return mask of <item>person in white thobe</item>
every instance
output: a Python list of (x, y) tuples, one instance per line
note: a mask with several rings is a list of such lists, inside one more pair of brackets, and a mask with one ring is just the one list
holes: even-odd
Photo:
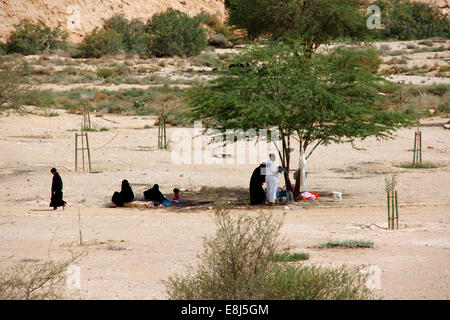
[(267, 188), (266, 198), (267, 200), (270, 204), (274, 204), (276, 199), (276, 195), (278, 183), (278, 177), (279, 171), (280, 173), (282, 169), (281, 167), (276, 165), (275, 163), (276, 157), (275, 159), (275, 154), (271, 153), (269, 156), (269, 160), (266, 162), (265, 175), (265, 181)]

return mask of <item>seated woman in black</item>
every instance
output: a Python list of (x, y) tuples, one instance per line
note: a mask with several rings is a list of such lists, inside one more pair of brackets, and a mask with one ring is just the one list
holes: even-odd
[(265, 181), (265, 167), (266, 167), (265, 163), (262, 163), (261, 165), (254, 169), (254, 170), (251, 177), (249, 190), (250, 188), (250, 201), (251, 205), (264, 204), (265, 202), (265, 198), (266, 198), (264, 190), (262, 186)]
[(157, 184), (155, 184), (152, 188), (144, 192), (144, 196), (146, 200), (150, 200), (158, 203), (162, 203), (166, 199), (159, 189), (159, 185)]
[(112, 202), (118, 206), (123, 206), (125, 202), (126, 203), (131, 202), (134, 200), (134, 194), (127, 180), (123, 180), (122, 183), (121, 192), (116, 192), (114, 193), (112, 198)]

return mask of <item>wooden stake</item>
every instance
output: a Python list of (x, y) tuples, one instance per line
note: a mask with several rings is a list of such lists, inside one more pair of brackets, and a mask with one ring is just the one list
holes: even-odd
[(79, 225), (79, 241), (81, 247), (82, 244), (82, 238), (81, 223), (81, 218), (80, 213), (79, 202), (78, 205), (78, 209)]
[(398, 211), (398, 202), (397, 191), (395, 191), (395, 198), (396, 214), (396, 227), (398, 230), (398, 220), (399, 216)]
[(390, 204), (389, 193), (387, 193), (387, 201), (388, 217), (388, 229), (390, 229), (390, 223), (391, 219), (390, 210)]
[(77, 147), (78, 135), (76, 132), (75, 137), (75, 171), (77, 171), (77, 163), (78, 155), (77, 157), (78, 152)]

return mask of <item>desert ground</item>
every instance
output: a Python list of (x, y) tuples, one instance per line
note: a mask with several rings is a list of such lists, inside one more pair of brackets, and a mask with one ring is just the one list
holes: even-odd
[[(54, 97), (58, 108), (52, 109), (46, 106), (46, 96), (51, 91), (33, 91), (31, 97), (42, 104), (0, 114), (0, 268), (20, 263), (66, 260), (71, 251), (80, 251), (79, 221), (81, 220), (82, 243), (89, 250), (75, 262), (81, 273), (81, 289), (66, 290), (65, 297), (73, 299), (168, 299), (163, 282), (171, 275), (185, 273), (198, 262), (197, 254), (201, 252), (203, 236), (215, 233), (214, 210), (212, 203), (194, 207), (146, 208), (142, 200), (139, 207), (106, 208), (114, 191), (119, 191), (122, 179), (129, 180), (137, 199), (156, 182), (171, 200), (173, 187), (180, 188), (182, 199), (198, 201), (219, 197), (234, 203), (233, 211), (253, 214), (271, 210), (276, 217), (285, 217), (281, 232), (295, 252), (309, 252), (309, 260), (301, 263), (329, 266), (350, 265), (374, 266), (381, 270), (379, 296), (385, 299), (450, 299), (450, 131), (442, 127), (449, 124), (445, 109), (447, 95), (424, 94), (422, 101), (412, 94), (404, 105), (413, 109), (420, 103), (423, 116), (421, 121), (423, 160), (437, 166), (431, 169), (408, 169), (401, 166), (412, 162), (415, 127), (400, 129), (388, 140), (369, 139), (352, 144), (334, 144), (319, 147), (308, 160), (308, 190), (319, 193), (321, 199), (273, 207), (249, 206), (248, 186), (253, 169), (267, 158), (269, 150), (264, 142), (258, 142), (258, 158), (251, 161), (252, 150), (249, 144), (236, 146), (236, 150), (223, 150), (203, 142), (203, 152), (207, 148), (215, 163), (184, 163), (175, 159), (182, 150), (177, 138), (184, 137), (192, 138), (193, 128), (168, 126), (169, 150), (159, 150), (157, 118), (154, 114), (168, 95), (179, 105), (178, 92), (168, 88), (183, 89), (215, 77), (217, 69), (229, 62), (236, 49), (213, 49), (193, 59), (170, 58), (108, 57), (100, 59), (73, 59), (64, 55), (8, 56), (7, 63), (24, 67), (24, 85), (36, 90), (50, 90), (59, 94)], [(424, 42), (380, 42), (372, 44), (381, 54), (380, 72), (393, 81), (407, 86), (449, 85), (449, 41), (437, 40)], [(79, 131), (82, 119), (78, 109), (81, 100), (92, 107), (91, 120), (94, 131), (88, 132), (93, 170), (83, 172), (81, 162), (75, 172), (74, 150), (75, 132)], [(385, 179), (397, 174), (399, 203), (399, 230), (387, 230)], [(51, 167), (57, 167), (64, 184), (64, 197), (69, 206), (53, 211), (50, 207)], [(374, 242), (374, 248), (352, 249), (316, 249), (316, 245), (335, 240), (366, 240)], [(100, 78), (95, 72), (104, 67), (115, 69), (114, 78)], [(133, 109), (134, 99), (147, 99), (145, 108)], [(343, 192), (343, 201), (333, 201), (332, 191)], [(147, 95), (145, 90), (153, 87), (165, 88)], [(246, 154), (245, 161), (238, 161), (239, 150)], [(299, 162), (296, 151), (293, 155), (292, 168)], [(284, 179), (279, 177), (279, 187), (284, 186)], [(199, 151), (191, 144), (186, 150)]]
[[(82, 239), (89, 251), (76, 262), (81, 271), (81, 290), (67, 290), (66, 297), (76, 299), (167, 299), (163, 281), (175, 273), (182, 274), (198, 262), (196, 255), (202, 250), (202, 236), (215, 233), (214, 211), (211, 205), (187, 208), (107, 208), (103, 205), (109, 202), (114, 191), (119, 190), (122, 179), (128, 179), (138, 199), (143, 191), (157, 182), (170, 199), (173, 187), (182, 188), (182, 198), (191, 200), (208, 199), (212, 190), (222, 198), (235, 201), (235, 212), (255, 213), (270, 210), (278, 217), (284, 216), (283, 234), (295, 252), (309, 252), (310, 259), (304, 263), (326, 265), (375, 265), (381, 269), (381, 289), (375, 290), (383, 299), (450, 299), (450, 169), (449, 164), (450, 132), (441, 126), (448, 121), (439, 116), (422, 118), (423, 160), (439, 165), (433, 169), (406, 169), (398, 166), (411, 161), (415, 127), (395, 132), (394, 139), (378, 141), (373, 139), (347, 144), (322, 146), (308, 159), (308, 190), (319, 192), (320, 199), (289, 204), (289, 211), (282, 205), (271, 208), (247, 206), (249, 178), (257, 163), (233, 164), (189, 164), (175, 163), (170, 155), (177, 149), (176, 141), (170, 140), (170, 150), (157, 150), (157, 128), (153, 117), (110, 115), (91, 118), (94, 125), (108, 127), (109, 131), (89, 132), (93, 172), (74, 171), (74, 130), (80, 126), (81, 116), (59, 110), (59, 117), (11, 113), (0, 118), (0, 249), (2, 266), (28, 261), (60, 260), (68, 256), (68, 248), (78, 251), (79, 233), (78, 211), (81, 218)], [(398, 174), (399, 212), (399, 230), (387, 230), (387, 215), (384, 179)], [(66, 208), (53, 211), (49, 207), (52, 167), (58, 168), (63, 180)], [(313, 247), (330, 240), (369, 240), (374, 242), (374, 248), (354, 249), (317, 249)], [(333, 201), (332, 191), (343, 192), (342, 202)], [(179, 128), (170, 127), (168, 133), (169, 140)], [(279, 187), (285, 183), (280, 176)]]

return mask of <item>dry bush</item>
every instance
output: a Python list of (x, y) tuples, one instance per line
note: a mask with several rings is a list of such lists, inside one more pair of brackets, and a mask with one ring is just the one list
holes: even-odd
[(370, 299), (374, 297), (372, 293), (366, 286), (367, 275), (360, 273), (362, 267), (355, 267), (351, 268), (344, 266), (332, 269), (313, 266), (305, 266), (301, 264), (289, 264), (276, 262), (276, 257), (288, 251), (280, 232), (282, 224), (282, 219), (275, 219), (271, 213), (263, 213), (252, 215), (247, 213), (231, 214), (229, 206), (222, 204), (216, 204), (215, 221), (217, 227), (215, 235), (204, 238), (203, 251), (199, 256), (201, 262), (185, 276), (174, 275), (164, 282), (170, 299), (228, 300), (279, 299)]
[(75, 255), (72, 251), (70, 258), (60, 262), (51, 261), (41, 262), (38, 260), (30, 260), (28, 264), (26, 260), (21, 263), (9, 267), (4, 271), (0, 273), (0, 300), (35, 300), (58, 299), (62, 298), (66, 277), (65, 273), (70, 265), (79, 259), (82, 255), (86, 253), (86, 249), (84, 249)]
[(13, 70), (13, 69), (10, 65), (6, 65), (1, 59), (0, 61), (0, 111), (5, 109), (18, 107), (16, 102), (20, 94), (20, 90), (19, 86), (21, 81), (20, 74), (17, 70)]

